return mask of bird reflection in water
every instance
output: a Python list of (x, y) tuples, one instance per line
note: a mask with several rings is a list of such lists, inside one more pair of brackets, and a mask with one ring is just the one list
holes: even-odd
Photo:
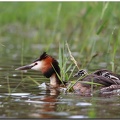
[(58, 97), (60, 93), (61, 92), (55, 89), (49, 89), (51, 90), (46, 90), (46, 94), (41, 98), (37, 98), (33, 101), (40, 101), (37, 103), (42, 102), (44, 103), (38, 104), (34, 103), (36, 104), (34, 104), (32, 109), (33, 113), (29, 114), (29, 117), (34, 118), (56, 118), (56, 115), (55, 115), (57, 108), (57, 103), (59, 99), (58, 98)]

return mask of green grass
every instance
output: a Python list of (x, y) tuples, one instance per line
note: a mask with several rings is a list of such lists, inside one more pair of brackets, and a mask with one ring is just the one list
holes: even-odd
[[(119, 47), (120, 43), (119, 36), (119, 15), (120, 3), (114, 2), (57, 2), (0, 2), (0, 28), (1, 26), (0, 32), (1, 40), (0, 44), (2, 44), (7, 47), (0, 47), (1, 54), (1, 58), (4, 54), (15, 54), (17, 51), (17, 54), (23, 57), (27, 55), (28, 56), (34, 55), (34, 56), (41, 54), (41, 51), (48, 51), (51, 55), (55, 49), (59, 53), (59, 43), (62, 43), (62, 41), (67, 41), (69, 45), (72, 52), (76, 52), (80, 53), (74, 58), (78, 61), (80, 67), (84, 68), (87, 64), (91, 68), (92, 63), (94, 64), (100, 60), (107, 63), (107, 68), (114, 70), (120, 69), (120, 68), (114, 68), (116, 67), (115, 63), (112, 68), (111, 62), (114, 62), (113, 57), (118, 64), (118, 60), (114, 57), (119, 54)], [(37, 45), (44, 45), (44, 47), (40, 49), (33, 49), (33, 45)], [(91, 62), (91, 57), (97, 54), (97, 55)], [(22, 57), (20, 62), (23, 63)], [(55, 45), (53, 50), (52, 45)], [(8, 51), (9, 48), (10, 53)], [(31, 54), (27, 54), (30, 52)], [(117, 45), (116, 43), (117, 40)]]

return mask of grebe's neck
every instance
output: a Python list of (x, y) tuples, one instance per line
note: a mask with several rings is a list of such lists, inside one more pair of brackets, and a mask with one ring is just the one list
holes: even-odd
[(57, 75), (54, 73), (50, 78), (50, 85), (54, 87), (59, 87), (61, 83), (61, 82)]

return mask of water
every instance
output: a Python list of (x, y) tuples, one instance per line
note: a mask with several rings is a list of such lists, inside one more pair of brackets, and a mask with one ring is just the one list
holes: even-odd
[[(12, 58), (13, 59), (9, 59), (1, 61), (0, 72), (0, 118), (120, 118), (119, 110), (120, 106), (120, 95), (116, 96), (98, 97), (97, 96), (89, 97), (82, 96), (72, 93), (65, 94), (54, 90), (48, 91), (50, 90), (44, 90), (38, 87), (38, 85), (33, 81), (37, 81), (38, 83), (49, 82), (49, 79), (43, 77), (41, 73), (35, 71), (29, 70), (31, 71), (22, 71), (24, 72), (19, 71), (15, 71), (15, 67), (16, 69), (20, 65), (20, 61), (17, 60)], [(31, 60), (32, 62), (32, 58), (28, 60), (26, 59), (28, 58), (23, 58), (26, 60), (25, 63), (30, 63)], [(31, 80), (30, 78), (34, 79), (35, 80)]]

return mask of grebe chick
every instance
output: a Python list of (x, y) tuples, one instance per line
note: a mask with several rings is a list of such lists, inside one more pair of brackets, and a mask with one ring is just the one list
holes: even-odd
[[(120, 89), (120, 75), (116, 74), (111, 71), (105, 69), (102, 69), (98, 70), (90, 74), (89, 74), (84, 71), (84, 74), (86, 74), (86, 76), (76, 83), (73, 87), (73, 88), (75, 91), (76, 92), (80, 94), (89, 94), (91, 93), (93, 89), (98, 89), (98, 86), (99, 86), (99, 92), (102, 93), (108, 91), (114, 90), (116, 89)], [(74, 77), (78, 77), (82, 75), (78, 73), (81, 73), (82, 70), (78, 71), (74, 76)], [(92, 84), (86, 82), (98, 83), (96, 84)], [(102, 86), (97, 85), (97, 84), (100, 84)]]

